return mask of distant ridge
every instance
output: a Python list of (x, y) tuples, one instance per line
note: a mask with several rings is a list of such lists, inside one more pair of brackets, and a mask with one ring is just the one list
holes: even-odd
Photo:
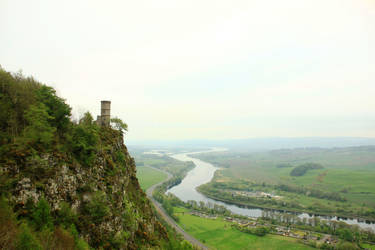
[(325, 148), (366, 146), (375, 145), (375, 138), (367, 137), (288, 137), (270, 137), (268, 138), (257, 138), (239, 139), (217, 140), (194, 139), (192, 140), (160, 140), (138, 141), (127, 142), (131, 145), (140, 145), (154, 147), (156, 146), (161, 147), (173, 147), (177, 146), (182, 147), (226, 147), (231, 149), (255, 151), (262, 150), (284, 149), (293, 148), (309, 148), (318, 147)]

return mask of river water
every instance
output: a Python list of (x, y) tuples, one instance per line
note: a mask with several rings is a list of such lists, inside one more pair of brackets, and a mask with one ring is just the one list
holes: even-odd
[[(263, 209), (259, 208), (243, 207), (214, 200), (205, 196), (197, 191), (196, 188), (201, 185), (210, 182), (213, 177), (215, 172), (218, 168), (207, 162), (188, 156), (201, 153), (224, 151), (226, 149), (215, 148), (208, 151), (202, 151), (190, 153), (183, 153), (171, 155), (169, 156), (180, 161), (192, 161), (196, 167), (187, 173), (186, 177), (182, 181), (182, 182), (166, 191), (175, 195), (186, 203), (189, 200), (194, 200), (199, 203), (201, 201), (206, 203), (209, 202), (213, 204), (223, 205), (232, 212), (238, 214), (251, 217), (261, 217)], [(304, 213), (296, 213), (301, 218), (308, 218), (319, 217), (320, 219), (329, 220), (343, 221), (349, 224), (354, 224), (359, 226), (364, 229), (370, 228), (375, 232), (375, 222), (356, 219), (344, 218), (333, 216), (323, 216)]]

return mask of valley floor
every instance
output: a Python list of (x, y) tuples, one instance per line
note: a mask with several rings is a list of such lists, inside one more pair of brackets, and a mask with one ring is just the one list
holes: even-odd
[(155, 200), (152, 196), (154, 189), (160, 185), (164, 182), (169, 180), (173, 176), (169, 173), (152, 167), (146, 167), (142, 166), (137, 168), (137, 176), (139, 180), (141, 187), (144, 188), (146, 187), (147, 189), (146, 193), (148, 197), (153, 204), (156, 210), (163, 219), (173, 228), (179, 233), (188, 241), (193, 245), (200, 247), (202, 249), (207, 249), (207, 247), (198, 240), (184, 231), (165, 211), (160, 203)]
[(179, 218), (179, 222), (177, 223), (166, 213), (159, 203), (152, 198), (152, 193), (157, 186), (171, 178), (170, 174), (165, 171), (164, 179), (153, 178), (163, 173), (156, 169), (148, 167), (138, 167), (137, 175), (141, 186), (148, 185), (147, 193), (148, 197), (153, 203), (157, 211), (163, 218), (170, 225), (183, 235), (185, 239), (195, 245), (197, 245), (203, 249), (207, 249), (208, 246), (211, 249), (297, 249), (313, 249), (310, 247), (299, 243), (298, 240), (292, 238), (275, 235), (268, 235), (261, 237), (241, 232), (231, 227), (232, 223), (224, 221), (221, 217), (214, 220), (191, 215), (187, 209), (183, 208), (175, 208), (175, 215)]
[(289, 249), (293, 250), (306, 249), (314, 249), (303, 244), (299, 243), (297, 239), (275, 235), (268, 235), (261, 237), (241, 232), (231, 227), (232, 223), (226, 221), (219, 217), (215, 219), (203, 218), (197, 216), (191, 215), (187, 209), (181, 208), (176, 208), (176, 214), (179, 219), (179, 225), (187, 232), (201, 241), (212, 249), (237, 249)]

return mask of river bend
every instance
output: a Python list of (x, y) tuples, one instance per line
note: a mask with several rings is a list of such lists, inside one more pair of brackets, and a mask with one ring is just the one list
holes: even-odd
[[(182, 181), (182, 182), (166, 191), (175, 195), (186, 203), (189, 200), (194, 200), (199, 203), (201, 201), (206, 203), (209, 202), (213, 204), (223, 205), (232, 212), (238, 214), (251, 217), (260, 217), (264, 209), (258, 208), (245, 208), (235, 205), (215, 200), (207, 197), (196, 190), (197, 187), (203, 184), (210, 182), (213, 177), (215, 172), (218, 168), (207, 162), (191, 157), (191, 155), (202, 153), (224, 151), (226, 149), (215, 148), (208, 151), (202, 151), (190, 153), (183, 153), (171, 155), (169, 156), (180, 161), (192, 161), (196, 167), (187, 173), (186, 177)], [(356, 219), (341, 218), (334, 216), (326, 216), (312, 215), (305, 213), (298, 213), (299, 218), (311, 218), (316, 216), (324, 220), (337, 220), (343, 221), (349, 224), (355, 224), (364, 229), (370, 228), (375, 232), (375, 223)]]

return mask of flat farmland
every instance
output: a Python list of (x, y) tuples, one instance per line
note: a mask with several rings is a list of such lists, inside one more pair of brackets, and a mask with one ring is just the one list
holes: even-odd
[(292, 238), (275, 235), (268, 235), (261, 237), (239, 231), (231, 227), (231, 223), (223, 220), (222, 218), (212, 219), (203, 218), (189, 214), (189, 211), (183, 208), (176, 208), (176, 214), (179, 219), (179, 225), (187, 232), (204, 243), (212, 249), (234, 250), (241, 249), (268, 249), (279, 250), (289, 249), (293, 250), (314, 249), (310, 247), (300, 243), (296, 239)]
[(152, 168), (144, 166), (140, 166), (138, 167), (137, 168), (137, 177), (139, 181), (140, 185), (143, 190), (146, 190), (153, 185), (162, 181), (166, 179), (167, 177), (167, 175), (166, 174)]
[[(345, 214), (360, 215), (369, 218), (375, 217), (375, 169), (375, 146), (370, 146), (359, 147), (324, 149), (319, 148), (305, 149), (275, 150), (267, 152), (251, 153), (223, 152), (200, 155), (196, 156), (223, 168), (216, 173), (212, 183), (217, 183), (216, 187), (231, 189), (267, 191), (281, 195), (285, 201), (300, 205), (297, 210), (309, 211), (309, 207), (324, 206), (324, 210), (319, 211), (331, 214), (345, 210)], [(320, 164), (323, 168), (317, 169), (310, 169), (300, 176), (291, 176), (291, 171), (296, 167), (308, 163)], [(286, 185), (307, 191), (297, 193), (276, 190), (272, 187)], [(309, 195), (311, 190), (342, 198), (327, 199)]]

